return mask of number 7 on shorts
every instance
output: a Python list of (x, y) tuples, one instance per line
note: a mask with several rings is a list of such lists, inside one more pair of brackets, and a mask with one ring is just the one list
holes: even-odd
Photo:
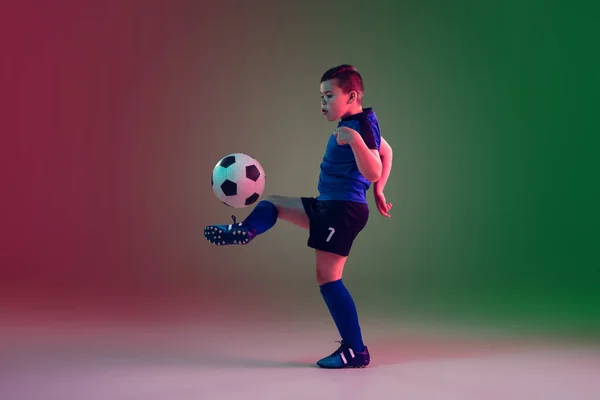
[(328, 228), (328, 229), (330, 232), (326, 240), (326, 242), (329, 242), (334, 234), (335, 232), (335, 228), (331, 227)]

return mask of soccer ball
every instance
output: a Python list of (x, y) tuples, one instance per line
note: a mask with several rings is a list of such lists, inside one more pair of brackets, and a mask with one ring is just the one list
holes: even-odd
[(265, 187), (265, 174), (263, 168), (257, 160), (247, 154), (239, 153), (233, 153), (222, 158), (214, 167), (211, 178), (211, 186), (216, 196), (220, 201), (229, 206), (235, 208), (243, 208), (254, 204), (261, 196)]

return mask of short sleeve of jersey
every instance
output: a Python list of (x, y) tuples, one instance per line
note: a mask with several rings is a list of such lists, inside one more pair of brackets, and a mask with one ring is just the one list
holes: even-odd
[(380, 148), (381, 135), (378, 129), (372, 125), (371, 121), (367, 119), (363, 119), (360, 124), (360, 133), (366, 145), (370, 149), (379, 150)]

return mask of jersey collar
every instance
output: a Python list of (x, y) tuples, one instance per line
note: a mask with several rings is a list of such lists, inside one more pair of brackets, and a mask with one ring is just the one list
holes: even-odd
[(363, 119), (364, 118), (368, 115), (373, 113), (373, 111), (372, 107), (368, 107), (370, 108), (364, 108), (362, 112), (345, 117), (341, 119), (341, 121), (346, 122), (346, 121)]

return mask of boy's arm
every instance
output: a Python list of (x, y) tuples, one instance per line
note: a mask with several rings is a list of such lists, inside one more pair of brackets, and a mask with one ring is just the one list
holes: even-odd
[(389, 177), (391, 172), (392, 162), (393, 156), (393, 152), (391, 147), (383, 137), (381, 137), (380, 153), (381, 161), (382, 168), (380, 177), (374, 184), (374, 193), (382, 193)]
[(357, 164), (359, 170), (364, 177), (371, 182), (375, 182), (379, 180), (382, 172), (382, 163), (378, 149), (369, 149), (360, 135), (356, 135), (355, 139), (350, 144), (354, 154)]
[(380, 179), (382, 168), (382, 164), (379, 150), (368, 148), (361, 135), (355, 130), (344, 126), (336, 129), (334, 133), (335, 136), (339, 145), (349, 144), (354, 154), (357, 164), (359, 170), (364, 177), (371, 182), (375, 182)]
[(371, 182), (377, 182), (380, 178), (382, 171), (382, 161), (378, 150), (374, 149), (369, 149), (360, 136), (351, 146), (357, 163), (358, 169), (365, 178)]

